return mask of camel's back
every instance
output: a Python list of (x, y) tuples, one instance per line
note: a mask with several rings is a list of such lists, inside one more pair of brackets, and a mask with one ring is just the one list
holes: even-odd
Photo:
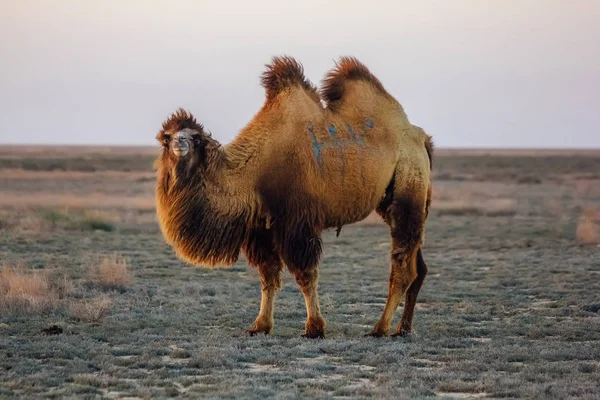
[[(290, 196), (307, 195), (321, 211), (327, 226), (339, 226), (363, 219), (377, 206), (392, 178), (399, 160), (409, 155), (413, 159), (427, 156), (420, 135), (414, 133), (408, 120), (399, 106), (387, 100), (367, 99), (355, 103), (365, 106), (348, 108), (340, 107), (334, 111), (324, 108), (299, 90), (297, 94), (291, 95), (274, 114), (274, 123), (270, 135), (265, 174), (274, 186), (280, 181), (279, 188)], [(358, 92), (364, 97), (369, 95), (366, 89)]]

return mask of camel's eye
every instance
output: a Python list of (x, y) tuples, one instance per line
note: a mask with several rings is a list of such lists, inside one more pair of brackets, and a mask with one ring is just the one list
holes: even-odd
[(169, 141), (170, 143), (171, 136), (169, 134), (163, 133), (161, 136), (161, 142), (163, 146), (168, 147)]
[(192, 135), (192, 140), (195, 146), (201, 145), (200, 144), (201, 142), (201, 138), (200, 134), (197, 133)]

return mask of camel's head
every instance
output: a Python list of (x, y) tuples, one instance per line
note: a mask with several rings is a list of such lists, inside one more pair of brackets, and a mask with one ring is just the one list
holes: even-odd
[(162, 124), (162, 128), (156, 137), (163, 148), (163, 157), (176, 163), (183, 160), (205, 161), (207, 149), (214, 141), (209, 134), (205, 132), (203, 126), (196, 121), (192, 114), (187, 112), (183, 109), (179, 109), (174, 113)]

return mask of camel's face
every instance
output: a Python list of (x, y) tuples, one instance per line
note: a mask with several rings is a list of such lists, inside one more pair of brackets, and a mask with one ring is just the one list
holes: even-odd
[(164, 132), (162, 136), (162, 141), (164, 148), (164, 150), (170, 152), (170, 154), (177, 159), (181, 159), (186, 158), (202, 147), (202, 133), (190, 128), (186, 128), (179, 131)]

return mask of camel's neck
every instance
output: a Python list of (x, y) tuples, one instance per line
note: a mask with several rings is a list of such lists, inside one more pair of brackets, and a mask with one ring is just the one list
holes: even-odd
[(195, 166), (179, 165), (173, 168), (159, 168), (157, 190), (157, 213), (163, 234), (167, 242), (172, 245), (179, 256), (187, 262), (212, 266), (219, 264), (231, 264), (236, 261), (242, 244), (246, 235), (247, 226), (252, 213), (252, 208), (248, 201), (236, 187), (236, 183), (229, 179), (229, 172), (224, 159), (218, 158), (219, 165), (199, 165)]

